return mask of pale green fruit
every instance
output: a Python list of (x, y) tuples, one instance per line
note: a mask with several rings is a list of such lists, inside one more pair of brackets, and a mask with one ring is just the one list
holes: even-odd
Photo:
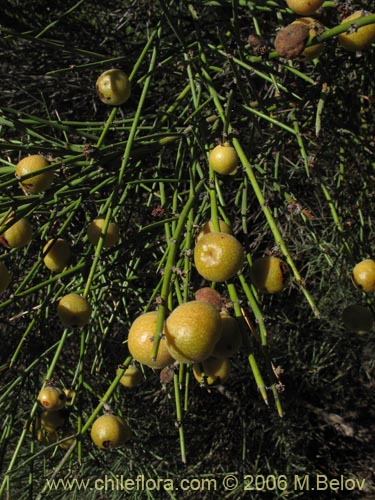
[(216, 308), (207, 302), (195, 301), (189, 301), (178, 306), (173, 310), (166, 320), (165, 329), (166, 340), (168, 349), (175, 360), (182, 362), (199, 362), (205, 360), (211, 355), (214, 348), (221, 335), (222, 327), (222, 323), (220, 315)]
[(118, 447), (124, 445), (132, 437), (132, 433), (127, 423), (119, 416), (109, 414), (100, 416), (96, 419), (91, 429), (91, 438), (95, 445), (101, 449), (109, 449)]
[(209, 163), (212, 169), (216, 172), (222, 175), (228, 175), (234, 173), (239, 163), (239, 159), (235, 149), (227, 142), (222, 145), (216, 146), (209, 154)]
[(244, 262), (244, 251), (242, 245), (233, 235), (220, 232), (213, 232), (203, 235), (197, 242), (194, 251), (194, 263), (199, 274), (208, 281), (222, 282), (233, 278), (241, 268)]
[(63, 239), (59, 238), (55, 240), (51, 239), (47, 243), (43, 248), (43, 254), (44, 256), (43, 261), (46, 267), (50, 270), (54, 272), (61, 272), (65, 268), (69, 261), (71, 256), (71, 250), (69, 245), (67, 241)]
[(228, 358), (218, 359), (219, 358), (210, 357), (202, 362), (193, 364), (193, 373), (196, 380), (201, 384), (206, 384), (210, 386), (225, 383), (229, 377), (231, 368), (231, 363)]
[[(88, 239), (92, 245), (96, 245), (99, 241), (103, 227), (105, 222), (105, 218), (98, 218), (93, 220), (88, 227), (87, 232)], [(116, 222), (109, 222), (108, 224), (106, 233), (103, 238), (103, 247), (106, 248), (114, 246), (118, 243), (119, 237), (119, 228)]]
[(10, 248), (20, 248), (25, 246), (31, 241), (32, 237), (32, 228), (29, 222), (26, 218), (21, 218), (9, 227), (1, 236), (2, 239), (6, 246)]
[(285, 288), (286, 282), (286, 278), (288, 274), (288, 269), (284, 261), (283, 261), (277, 257), (271, 256), (266, 256), (255, 260), (252, 265), (251, 271), (250, 273), (252, 281), (260, 293), (267, 293), (271, 294), (280, 292)]
[(154, 343), (154, 338), (156, 333), (157, 311), (149, 311), (138, 316), (133, 322), (128, 333), (128, 337), (127, 342), (129, 351), (133, 358), (140, 363), (155, 369), (161, 369), (170, 364), (174, 361), (167, 348), (165, 339), (162, 337), (159, 342), (157, 355), (156, 359), (153, 359)]
[(373, 327), (374, 322), (374, 318), (371, 310), (367, 307), (358, 304), (354, 304), (346, 307), (343, 312), (342, 315), (343, 322), (346, 329), (358, 333), (365, 333), (371, 331)]
[(128, 76), (122, 71), (118, 69), (111, 69), (102, 73), (98, 78), (96, 82), (96, 89), (99, 97), (102, 102), (109, 105), (116, 106), (123, 104), (129, 99), (131, 92), (131, 85)]
[[(54, 175), (53, 170), (49, 170), (23, 180), (21, 178), (21, 186), (26, 193), (35, 194), (43, 192), (50, 187), (53, 181), (53, 177)], [(40, 170), (48, 166), (49, 162), (42, 155), (31, 155), (24, 158), (17, 164), (15, 172), (17, 179), (27, 175)]]
[[(122, 386), (129, 388), (132, 388), (137, 386), (142, 382), (143, 378), (142, 372), (141, 371), (138, 367), (134, 365), (129, 365), (125, 370), (119, 382)], [(121, 367), (119, 367), (116, 372), (116, 376), (117, 375), (122, 371)]]
[(62, 323), (66, 327), (82, 327), (89, 323), (90, 318), (92, 310), (91, 306), (87, 300), (83, 296), (76, 294), (72, 293), (66, 295), (61, 298), (58, 304), (57, 309), (57, 313)]

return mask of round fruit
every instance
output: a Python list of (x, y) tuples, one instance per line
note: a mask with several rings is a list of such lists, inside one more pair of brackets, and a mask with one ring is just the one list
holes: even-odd
[(122, 71), (118, 69), (111, 69), (102, 73), (98, 78), (96, 82), (96, 89), (100, 100), (106, 104), (116, 106), (123, 104), (129, 99), (131, 91), (131, 85), (128, 76)]
[(375, 292), (375, 260), (371, 259), (365, 259), (354, 266), (352, 273), (352, 280), (355, 285), (366, 293)]
[(200, 363), (194, 363), (193, 368), (193, 373), (196, 380), (202, 385), (206, 385), (210, 386), (225, 383), (229, 377), (231, 366), (230, 360), (226, 358), (220, 359), (211, 357)]
[(6, 290), (9, 284), (10, 278), (9, 272), (7, 267), (1, 260), (0, 262), (0, 293)]
[(126, 422), (121, 417), (110, 414), (105, 414), (96, 419), (91, 429), (91, 438), (95, 445), (102, 449), (115, 448), (123, 445), (132, 437), (132, 433)]
[(288, 273), (288, 269), (285, 263), (277, 257), (270, 256), (267, 256), (254, 260), (251, 270), (251, 279), (259, 292), (271, 294), (281, 292), (285, 287), (285, 283)]
[(238, 322), (235, 318), (231, 316), (226, 312), (221, 312), (220, 314), (222, 321), (222, 333), (221, 337), (215, 345), (214, 349), (211, 356), (220, 359), (228, 358), (232, 356), (238, 352), (242, 343), (242, 337), (240, 327)]
[(373, 327), (374, 319), (373, 315), (371, 311), (368, 307), (362, 306), (357, 304), (353, 304), (346, 307), (342, 313), (342, 317), (344, 325), (348, 330), (358, 333), (365, 333), (371, 331)]
[[(309, 17), (303, 17), (305, 18), (300, 18), (294, 21), (291, 25), (305, 25), (308, 29), (308, 37), (312, 39), (324, 31), (324, 27), (321, 23), (314, 19)], [(318, 57), (324, 48), (324, 43), (313, 43), (313, 45), (306, 47), (298, 57), (303, 60), (307, 61)]]
[(167, 348), (165, 339), (162, 337), (159, 343), (156, 361), (152, 359), (154, 346), (154, 339), (156, 331), (157, 311), (151, 311), (138, 316), (131, 325), (128, 335), (128, 349), (133, 358), (140, 363), (155, 369), (160, 369), (174, 362)]
[(20, 183), (24, 191), (32, 194), (41, 193), (50, 187), (53, 181), (53, 177), (54, 175), (53, 170), (49, 170), (23, 180), (22, 177), (45, 168), (48, 167), (49, 163), (42, 155), (31, 155), (24, 158), (17, 164), (15, 172), (16, 177), (21, 179)]
[[(105, 218), (98, 218), (91, 222), (87, 230), (88, 241), (89, 240), (91, 244), (96, 245), (99, 241), (105, 221)], [(113, 222), (109, 222), (106, 233), (103, 237), (104, 238), (103, 245), (104, 248), (115, 246), (118, 242), (119, 238), (119, 228), (117, 224)]]
[(88, 301), (83, 297), (77, 294), (72, 293), (66, 295), (61, 298), (58, 304), (57, 309), (57, 313), (62, 323), (66, 327), (82, 327), (89, 323), (92, 309)]
[[(346, 32), (340, 33), (338, 36), (339, 42), (343, 48), (349, 51), (361, 51), (367, 49), (375, 40), (375, 23), (372, 23), (361, 27), (357, 29), (350, 29)], [(358, 10), (351, 15), (347, 17), (343, 20), (341, 24), (351, 21), (354, 21), (362, 17), (370, 14), (369, 12), (362, 10)]]
[(6, 246), (10, 248), (20, 248), (25, 246), (31, 241), (32, 237), (32, 228), (29, 222), (26, 218), (22, 218), (17, 221), (4, 232), (1, 237)]
[[(212, 220), (209, 220), (209, 221), (205, 223), (199, 232), (197, 236), (197, 241), (205, 234), (213, 232), (215, 232), (214, 225)], [(220, 232), (226, 233), (228, 234), (232, 234), (232, 230), (230, 226), (226, 223), (223, 220), (219, 219), (219, 224)]]
[(222, 327), (222, 322), (219, 312), (210, 304), (206, 302), (195, 301), (191, 301), (182, 304), (175, 308), (168, 317), (166, 321), (165, 331), (167, 346), (173, 358), (178, 361), (187, 363), (203, 361), (209, 357), (221, 335)]
[(61, 409), (65, 406), (65, 402), (66, 400), (64, 392), (60, 389), (56, 387), (52, 386), (45, 386), (40, 392), (37, 399), (44, 408), (49, 411), (53, 411)]
[(46, 267), (50, 270), (54, 272), (61, 272), (65, 268), (69, 261), (71, 256), (71, 252), (70, 247), (67, 241), (63, 239), (59, 238), (55, 240), (53, 239), (48, 241), (46, 245), (43, 248), (43, 254), (44, 256), (43, 261)]
[[(143, 376), (141, 370), (135, 365), (129, 365), (125, 370), (119, 382), (123, 386), (128, 388), (132, 388), (137, 386), (142, 382)], [(122, 367), (119, 367), (116, 372), (116, 376), (117, 375), (122, 371)]]
[(196, 244), (194, 251), (194, 260), (196, 268), (199, 274), (204, 278), (211, 281), (222, 282), (234, 277), (241, 268), (244, 262), (244, 253), (241, 243), (232, 235), (219, 232), (212, 232), (204, 235)]
[(323, 4), (324, 0), (286, 0), (288, 7), (296, 13), (303, 16), (307, 16), (312, 14), (318, 10)]
[(225, 142), (223, 145), (219, 145), (214, 148), (209, 154), (209, 163), (212, 169), (216, 172), (223, 175), (227, 175), (233, 173), (236, 169), (239, 163), (239, 159), (236, 151), (229, 143)]
[(47, 432), (51, 432), (55, 431), (64, 425), (66, 421), (65, 414), (61, 411), (57, 411), (45, 410), (41, 415), (41, 425)]
[(222, 298), (219, 292), (218, 292), (212, 288), (208, 287), (203, 287), (195, 292), (195, 298), (196, 300), (205, 302), (209, 303), (213, 306), (219, 311), (222, 309)]

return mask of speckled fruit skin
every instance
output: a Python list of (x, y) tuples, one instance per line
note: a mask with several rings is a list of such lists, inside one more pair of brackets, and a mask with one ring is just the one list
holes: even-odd
[(230, 373), (231, 367), (231, 363), (228, 358), (220, 359), (211, 357), (200, 363), (194, 363), (193, 368), (193, 373), (196, 380), (201, 384), (206, 384), (210, 386), (220, 384), (224, 384), (228, 380)]
[(5, 245), (11, 248), (20, 248), (25, 246), (31, 241), (32, 237), (32, 228), (30, 222), (25, 218), (21, 218), (8, 228), (1, 236), (4, 241)]
[[(43, 192), (51, 186), (54, 177), (53, 170), (49, 170), (47, 171), (28, 178), (23, 181), (21, 179), (21, 185), (24, 191), (31, 194), (35, 194)], [(24, 158), (16, 165), (15, 175), (19, 178), (47, 167), (50, 163), (43, 156), (37, 155), (31, 155)]]
[(183, 363), (198, 362), (205, 360), (210, 356), (215, 346), (221, 335), (222, 327), (221, 317), (218, 311), (209, 303), (197, 301), (189, 301), (178, 306), (173, 310), (166, 320), (165, 331), (167, 346), (174, 359)]
[(296, 13), (303, 16), (309, 16), (315, 12), (321, 7), (325, 0), (286, 0), (288, 7)]
[[(317, 30), (324, 30), (323, 26), (320, 22), (313, 18), (308, 17), (304, 17), (296, 20), (291, 25), (299, 24), (303, 24), (309, 27), (310, 25), (309, 33), (309, 37), (317, 36)], [(308, 61), (318, 57), (324, 48), (324, 43), (315, 43), (309, 47), (306, 47), (303, 51), (298, 57), (302, 60)]]
[[(208, 233), (215, 232), (214, 224), (212, 220), (208, 220), (202, 227), (199, 232), (197, 236), (197, 241), (199, 241), (203, 235)], [(226, 233), (228, 234), (232, 234), (232, 230), (230, 226), (226, 223), (223, 220), (219, 219), (219, 224), (220, 232)]]
[[(141, 371), (138, 367), (134, 365), (129, 365), (125, 370), (119, 382), (122, 386), (129, 388), (132, 388), (137, 386), (142, 382), (143, 378), (142, 372)], [(119, 367), (116, 372), (116, 376), (117, 375), (123, 370)]]
[(54, 272), (61, 272), (65, 268), (69, 261), (71, 256), (71, 252), (70, 247), (67, 241), (61, 238), (55, 240), (51, 239), (47, 243), (43, 248), (43, 254), (44, 256), (43, 261), (46, 267), (50, 270)]
[(120, 417), (115, 415), (107, 414), (108, 415), (103, 415), (96, 419), (91, 429), (91, 438), (95, 445), (101, 449), (109, 449), (118, 447), (124, 445), (132, 437), (132, 433), (126, 422)]
[(238, 240), (232, 235), (224, 233), (212, 232), (204, 235), (196, 244), (194, 251), (194, 262), (197, 270), (200, 275), (208, 281), (223, 282), (235, 276), (242, 266), (244, 262), (244, 251), (242, 246)]
[(102, 102), (109, 105), (116, 106), (123, 104), (129, 99), (131, 92), (131, 85), (128, 76), (122, 71), (118, 69), (111, 69), (102, 73), (98, 78), (96, 82), (96, 89), (99, 97)]
[(223, 145), (219, 145), (214, 148), (209, 154), (209, 164), (214, 171), (222, 175), (229, 175), (235, 171), (239, 163), (239, 159), (237, 154), (234, 148), (228, 143), (224, 143)]
[(62, 390), (57, 387), (51, 386), (47, 386), (42, 388), (38, 396), (38, 401), (46, 410), (50, 411), (54, 411), (62, 409), (65, 405), (66, 400), (65, 395)]
[(58, 304), (57, 309), (57, 313), (64, 327), (82, 327), (89, 323), (90, 318), (92, 309), (88, 301), (82, 296), (77, 294), (72, 293), (66, 295), (61, 298)]
[(375, 260), (371, 259), (365, 259), (354, 266), (352, 273), (352, 280), (355, 286), (356, 286), (365, 292), (370, 293), (375, 291)]
[[(93, 220), (88, 227), (87, 232), (88, 239), (92, 245), (96, 245), (98, 242), (105, 222), (105, 218), (98, 218)], [(118, 243), (119, 239), (119, 228), (116, 222), (109, 222), (106, 233), (104, 237), (103, 246), (105, 248), (113, 247)]]
[(222, 333), (221, 337), (215, 345), (214, 349), (211, 356), (220, 359), (228, 358), (236, 354), (239, 350), (241, 346), (242, 342), (242, 336), (239, 324), (237, 320), (226, 312), (222, 311), (220, 314), (222, 321)]
[(165, 339), (161, 337), (158, 348), (158, 352), (156, 360), (152, 360), (154, 345), (154, 338), (156, 331), (157, 311), (150, 311), (137, 317), (132, 324), (128, 333), (128, 338), (127, 342), (129, 351), (135, 360), (142, 364), (155, 369), (161, 369), (170, 364), (174, 361), (167, 348)]
[(272, 294), (281, 292), (285, 287), (285, 279), (288, 273), (286, 265), (282, 260), (277, 257), (270, 256), (266, 256), (255, 260), (253, 263), (250, 274), (253, 283), (260, 293), (267, 293)]
[[(343, 48), (347, 50), (352, 52), (365, 50), (375, 41), (375, 22), (367, 25), (363, 26), (352, 32), (345, 32), (338, 35), (339, 42)], [(341, 24), (358, 19), (364, 15), (368, 15), (371, 13), (363, 10), (358, 10), (351, 15), (347, 17), (343, 20)]]
[(342, 314), (342, 318), (344, 325), (346, 329), (360, 334), (370, 332), (373, 328), (374, 322), (374, 318), (371, 310), (367, 307), (357, 304), (352, 304), (345, 308)]
[(9, 284), (10, 278), (9, 272), (7, 267), (1, 260), (0, 262), (0, 293), (6, 290)]

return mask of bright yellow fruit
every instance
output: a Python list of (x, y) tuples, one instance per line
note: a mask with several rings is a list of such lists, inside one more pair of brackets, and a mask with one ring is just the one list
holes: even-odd
[(352, 273), (352, 280), (355, 285), (366, 293), (370, 293), (375, 291), (375, 259), (365, 259), (354, 266)]
[(241, 268), (244, 262), (244, 251), (242, 245), (233, 235), (219, 232), (212, 232), (204, 235), (197, 242), (194, 251), (194, 260), (197, 271), (202, 277), (209, 281), (222, 282), (234, 277)]
[[(93, 221), (89, 224), (87, 231), (88, 240), (89, 240), (91, 244), (96, 245), (100, 239), (103, 226), (104, 226), (105, 220), (104, 218), (98, 218)], [(117, 224), (113, 222), (109, 222), (106, 233), (104, 236), (103, 247), (106, 248), (114, 246), (118, 243), (119, 237), (119, 228)]]
[(31, 241), (32, 237), (32, 228), (29, 222), (26, 218), (22, 218), (17, 221), (4, 232), (1, 237), (6, 246), (10, 248), (20, 248), (25, 246)]
[(234, 173), (239, 163), (239, 159), (235, 149), (228, 143), (224, 143), (223, 145), (219, 145), (214, 148), (209, 154), (209, 163), (212, 169), (216, 172), (222, 175), (226, 175)]
[(354, 304), (346, 307), (343, 312), (342, 315), (343, 322), (346, 329), (358, 333), (365, 333), (371, 331), (373, 327), (374, 323), (374, 319), (373, 315), (371, 311), (368, 307), (362, 306), (358, 304)]
[(214, 349), (211, 356), (220, 359), (228, 358), (232, 356), (238, 352), (241, 346), (242, 342), (242, 336), (239, 324), (237, 320), (226, 312), (221, 312), (220, 314), (222, 321), (222, 333), (221, 337), (215, 345)]
[[(21, 185), (24, 191), (31, 194), (41, 193), (50, 187), (53, 181), (53, 177), (54, 175), (53, 170), (49, 170), (23, 180), (21, 178)], [(31, 155), (24, 158), (17, 164), (15, 172), (16, 177), (19, 178), (40, 170), (48, 166), (49, 162), (42, 155)]]
[(171, 313), (166, 320), (165, 331), (167, 346), (172, 356), (178, 361), (187, 363), (203, 361), (209, 357), (221, 335), (222, 327), (222, 323), (220, 315), (216, 308), (207, 302), (195, 301), (190, 301), (177, 306)]
[(66, 327), (82, 327), (89, 323), (90, 318), (92, 310), (91, 306), (87, 300), (83, 296), (76, 294), (72, 293), (66, 295), (61, 298), (58, 304), (57, 309), (57, 313), (62, 323)]
[(53, 411), (61, 409), (65, 406), (66, 399), (63, 391), (57, 387), (51, 386), (45, 386), (40, 392), (37, 399), (44, 408), (49, 411)]
[(202, 385), (206, 385), (210, 386), (225, 383), (229, 377), (231, 366), (230, 360), (226, 358), (222, 359), (218, 359), (213, 357), (211, 357), (200, 363), (194, 363), (193, 368), (193, 373), (196, 380)]
[(43, 248), (43, 254), (44, 256), (43, 261), (46, 267), (50, 270), (54, 272), (61, 272), (65, 268), (69, 261), (71, 256), (71, 250), (69, 245), (67, 241), (61, 238), (55, 240), (51, 239), (47, 243)]
[(108, 449), (118, 447), (124, 445), (132, 437), (132, 433), (128, 425), (121, 417), (110, 414), (100, 416), (96, 419), (91, 429), (91, 438), (96, 446), (102, 449)]
[[(129, 365), (125, 370), (119, 382), (122, 386), (129, 388), (132, 388), (137, 386), (142, 382), (143, 378), (143, 376), (141, 370), (135, 365)], [(116, 372), (116, 376), (117, 375), (122, 371), (121, 367), (119, 367)]]
[(159, 343), (156, 361), (152, 359), (154, 346), (154, 339), (156, 331), (157, 311), (151, 311), (138, 316), (131, 325), (128, 335), (128, 349), (133, 358), (140, 363), (155, 369), (160, 369), (170, 364), (174, 361), (167, 348), (165, 339), (162, 337)]
[(303, 16), (307, 16), (312, 14), (318, 10), (323, 4), (324, 0), (286, 0), (288, 7), (296, 13)]
[(96, 89), (99, 97), (102, 102), (109, 105), (116, 106), (123, 104), (129, 99), (131, 92), (131, 85), (128, 76), (122, 71), (118, 69), (111, 69), (102, 73), (98, 78), (96, 82)]
[[(344, 32), (338, 35), (339, 42), (343, 48), (349, 51), (361, 51), (367, 49), (375, 40), (375, 23), (371, 23), (362, 27)], [(359, 19), (359, 18), (370, 14), (371, 13), (363, 10), (358, 10), (351, 15), (345, 18), (341, 23), (341, 24)]]
[[(308, 17), (303, 17), (305, 18), (300, 18), (291, 23), (293, 25), (303, 24), (309, 28), (309, 37), (312, 38), (316, 36), (325, 29), (320, 22), (315, 19)], [(324, 43), (314, 43), (310, 46), (305, 48), (302, 53), (298, 56), (300, 60), (301, 59), (306, 61), (311, 60), (319, 56), (324, 48)]]
[(250, 274), (253, 282), (258, 291), (262, 293), (267, 293), (271, 294), (281, 292), (285, 287), (285, 283), (288, 273), (288, 269), (285, 263), (277, 257), (270, 256), (266, 256), (255, 260), (253, 263)]
[(10, 278), (9, 272), (7, 267), (1, 260), (0, 262), (0, 293), (6, 290), (9, 284)]

